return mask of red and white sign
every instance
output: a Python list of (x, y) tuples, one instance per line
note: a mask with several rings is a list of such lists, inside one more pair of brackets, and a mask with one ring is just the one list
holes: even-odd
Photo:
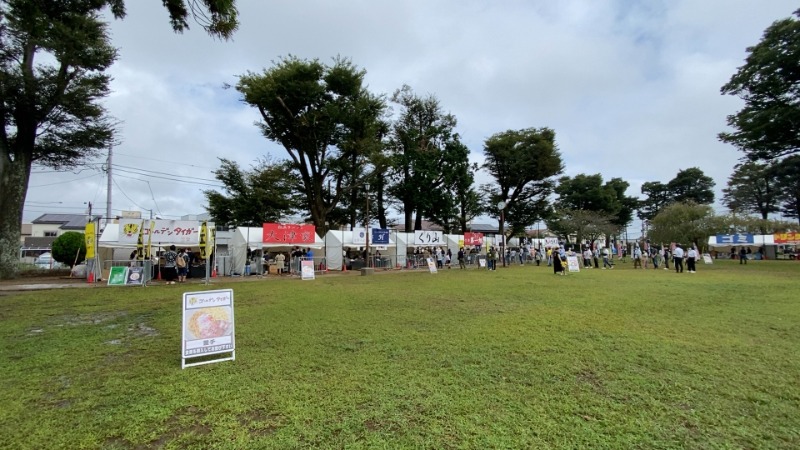
[(262, 242), (268, 244), (280, 244), (295, 245), (314, 244), (316, 236), (314, 225), (302, 224), (293, 224), (263, 223), (263, 235)]
[(465, 232), (464, 235), (464, 246), (482, 246), (483, 244), (484, 237), (483, 233), (479, 233)]
[(800, 232), (788, 232), (786, 233), (774, 233), (773, 238), (775, 244), (800, 244)]

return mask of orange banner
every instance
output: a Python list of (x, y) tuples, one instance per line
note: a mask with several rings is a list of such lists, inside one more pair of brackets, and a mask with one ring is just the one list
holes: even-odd
[(777, 244), (800, 244), (800, 233), (796, 232), (789, 232), (785, 233), (776, 233), (773, 235), (774, 243)]

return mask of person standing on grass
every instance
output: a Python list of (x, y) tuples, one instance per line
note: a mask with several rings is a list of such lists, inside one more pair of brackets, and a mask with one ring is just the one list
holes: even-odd
[[(553, 266), (554, 270), (554, 274), (565, 275), (566, 273), (564, 261), (566, 261), (566, 255), (565, 253), (563, 261), (560, 252), (553, 252), (552, 259)], [(562, 249), (563, 251), (563, 246)]]
[(642, 268), (642, 252), (638, 245), (638, 243), (634, 248), (633, 252), (634, 268), (634, 269), (641, 268)]
[(171, 245), (168, 250), (164, 255), (165, 262), (163, 272), (164, 279), (166, 280), (166, 284), (175, 284), (175, 280), (177, 276), (176, 266), (176, 262), (178, 257), (175, 245)]
[(680, 244), (676, 244), (675, 248), (673, 252), (673, 259), (676, 273), (683, 273), (683, 265), (684, 251)]
[(546, 250), (547, 261), (547, 265), (548, 267), (552, 265), (552, 259), (553, 249), (549, 247)]
[(740, 265), (743, 264), (747, 264), (747, 250), (743, 245), (740, 249), (739, 253), (740, 261)]
[(584, 269), (588, 269), (591, 268), (591, 262), (592, 254), (591, 250), (587, 247), (586, 247), (583, 253), (583, 261)]
[(459, 263), (460, 270), (461, 269), (466, 269), (464, 248), (463, 247), (459, 249), (457, 256)]
[(696, 273), (696, 262), (698, 255), (698, 251), (694, 245), (688, 250), (686, 260), (688, 273)]

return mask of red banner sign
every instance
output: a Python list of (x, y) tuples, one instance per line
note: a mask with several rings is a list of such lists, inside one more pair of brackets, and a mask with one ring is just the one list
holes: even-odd
[(484, 237), (483, 233), (479, 233), (465, 232), (464, 235), (464, 246), (482, 246)]
[(800, 243), (800, 233), (796, 232), (788, 232), (786, 233), (776, 233), (773, 235), (774, 243), (777, 244), (796, 244)]
[(316, 235), (314, 225), (300, 224), (263, 223), (263, 243), (270, 244), (280, 244), (295, 245), (314, 244)]

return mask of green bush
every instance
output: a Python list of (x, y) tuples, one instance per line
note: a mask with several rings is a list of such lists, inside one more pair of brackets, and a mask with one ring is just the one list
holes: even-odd
[(75, 264), (76, 256), (78, 262), (82, 262), (85, 258), (86, 250), (84, 234), (79, 232), (66, 232), (58, 237), (52, 244), (52, 253), (54, 260), (71, 267)]

